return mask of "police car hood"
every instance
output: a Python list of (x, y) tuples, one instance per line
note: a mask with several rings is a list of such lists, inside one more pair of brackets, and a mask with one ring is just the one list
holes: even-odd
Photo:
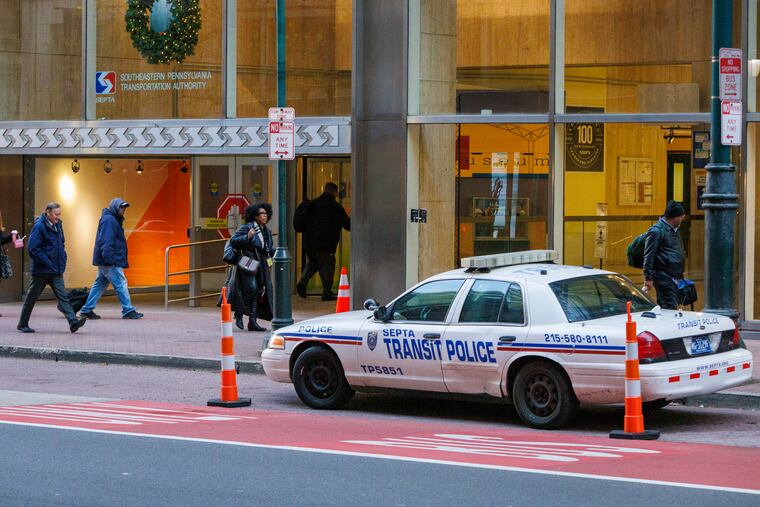
[[(658, 310), (654, 317), (642, 316), (643, 312), (633, 313), (632, 318), (636, 323), (636, 333), (647, 331), (657, 336), (660, 340), (706, 334), (721, 331), (732, 330), (736, 327), (730, 318), (710, 313), (668, 310)], [(585, 321), (583, 325), (619, 329), (621, 334), (625, 334), (626, 313), (615, 316)]]
[(285, 327), (277, 331), (278, 335), (284, 332), (296, 332), (294, 333), (313, 332), (318, 329), (330, 328), (334, 331), (340, 330), (343, 331), (353, 330), (358, 331), (367, 318), (373, 314), (366, 310), (357, 310), (348, 312), (336, 313), (312, 318), (300, 321), (290, 326)]

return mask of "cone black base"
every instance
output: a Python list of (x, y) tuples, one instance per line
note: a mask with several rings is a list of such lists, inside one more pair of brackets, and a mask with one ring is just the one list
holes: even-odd
[(609, 437), (613, 439), (638, 440), (655, 440), (659, 438), (660, 434), (659, 430), (645, 430), (639, 433), (632, 433), (626, 432), (622, 430), (614, 430), (610, 432)]
[(207, 406), (216, 406), (220, 407), (233, 408), (249, 406), (252, 404), (251, 398), (239, 398), (234, 401), (223, 401), (217, 398), (215, 399), (211, 399), (207, 402)]

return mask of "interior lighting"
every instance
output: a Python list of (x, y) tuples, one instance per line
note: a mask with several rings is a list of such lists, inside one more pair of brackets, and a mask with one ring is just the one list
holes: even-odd
[(136, 170), (137, 174), (142, 174), (144, 170), (143, 164), (142, 164), (141, 160), (138, 160), (137, 166)]
[(59, 181), (59, 194), (60, 200), (65, 203), (69, 203), (73, 202), (75, 195), (75, 186), (70, 176), (64, 174)]
[(533, 263), (558, 261), (559, 257), (558, 252), (551, 250), (531, 250), (522, 252), (504, 253), (471, 257), (461, 259), (461, 267), (469, 269), (472, 268), (493, 268), (497, 267)]
[(71, 165), (72, 172), (75, 174), (79, 172), (80, 168), (80, 164), (77, 159), (74, 159), (74, 160)]
[(104, 165), (104, 172), (107, 174), (111, 173), (111, 172), (113, 168), (111, 163), (110, 160), (106, 160), (105, 164)]

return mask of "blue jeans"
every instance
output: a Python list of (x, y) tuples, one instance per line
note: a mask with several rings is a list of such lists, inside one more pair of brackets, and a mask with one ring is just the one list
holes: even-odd
[(136, 310), (132, 305), (123, 268), (112, 266), (98, 266), (98, 275), (90, 291), (85, 305), (81, 309), (79, 314), (93, 311), (98, 301), (109, 284), (112, 284), (122, 306), (122, 316)]

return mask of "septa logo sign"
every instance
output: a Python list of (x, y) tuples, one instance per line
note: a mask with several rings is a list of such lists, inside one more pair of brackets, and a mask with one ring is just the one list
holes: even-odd
[(114, 94), (116, 86), (115, 71), (96, 71), (96, 95), (107, 95)]

